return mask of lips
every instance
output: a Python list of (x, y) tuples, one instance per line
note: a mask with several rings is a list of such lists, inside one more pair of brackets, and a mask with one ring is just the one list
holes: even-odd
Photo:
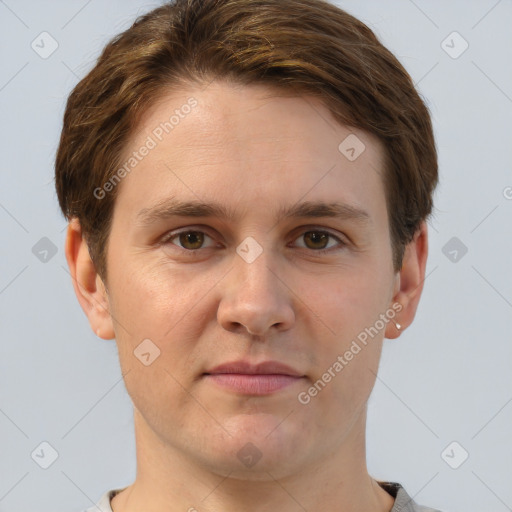
[(301, 381), (305, 376), (298, 371), (285, 364), (275, 361), (267, 361), (257, 364), (252, 364), (246, 361), (235, 361), (214, 367), (204, 374), (204, 378), (208, 381), (223, 389), (239, 394), (260, 396), (271, 394), (288, 387)]
[(217, 366), (205, 373), (210, 375), (219, 374), (235, 374), (258, 375), (286, 375), (296, 377), (303, 377), (303, 374), (289, 366), (276, 361), (265, 361), (258, 364), (252, 364), (246, 361), (241, 360), (236, 362), (225, 363)]

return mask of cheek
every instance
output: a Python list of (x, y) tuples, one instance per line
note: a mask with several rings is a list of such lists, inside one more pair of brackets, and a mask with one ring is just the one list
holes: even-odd
[[(150, 389), (153, 396), (169, 393), (177, 403), (186, 399), (179, 384), (188, 389), (196, 375), (191, 370), (198, 372), (203, 369), (200, 361), (204, 349), (199, 342), (204, 337), (209, 325), (215, 321), (215, 309), (212, 304), (212, 289), (220, 278), (214, 273), (205, 273), (200, 279), (192, 278), (190, 271), (172, 269), (169, 265), (137, 266), (133, 260), (122, 267), (124, 271), (123, 275), (117, 274), (113, 288), (115, 292), (112, 302), (112, 314), (116, 320), (116, 337), (122, 373), (131, 372), (126, 386), (130, 394), (143, 393)], [(156, 353), (155, 361), (146, 367), (144, 363), (153, 358)], [(140, 357), (149, 352), (150, 356)]]
[(204, 280), (191, 279), (186, 271), (171, 271), (165, 267), (148, 269), (139, 268), (133, 262), (131, 266), (126, 265), (126, 275), (118, 276), (116, 294), (113, 301), (115, 312), (124, 322), (125, 326), (131, 337), (153, 337), (157, 343), (163, 343), (184, 325), (200, 304), (211, 279), (206, 276)]
[[(346, 268), (335, 271), (318, 279), (310, 280), (297, 287), (297, 293), (306, 307), (304, 314), (317, 324), (316, 331), (322, 326), (325, 333), (330, 340), (329, 345), (337, 350), (342, 349), (348, 341), (355, 338), (362, 330), (373, 325), (380, 315), (389, 307), (388, 300), (392, 286), (392, 276), (381, 269), (374, 270), (369, 264), (356, 268)], [(300, 282), (297, 277), (296, 283)]]
[[(112, 302), (112, 313), (116, 320), (116, 340), (121, 368), (125, 378), (125, 385), (134, 405), (158, 430), (168, 424), (170, 414), (174, 425), (179, 425), (182, 420), (182, 413), (195, 405), (187, 391), (196, 375), (190, 371), (198, 367), (193, 361), (197, 356), (197, 341), (204, 326), (199, 317), (202, 294), (192, 282), (177, 275), (172, 276), (161, 271), (146, 271), (142, 268), (130, 271), (127, 264), (124, 276), (117, 276), (115, 292)], [(164, 404), (173, 403), (172, 409)]]
[(316, 364), (311, 376), (315, 390), (310, 390), (319, 404), (339, 404), (342, 409), (348, 406), (357, 408), (367, 399), (373, 387), (378, 367), (386, 323), (379, 319), (389, 306), (387, 299), (391, 285), (391, 281), (384, 272), (377, 271), (371, 272), (369, 265), (364, 272), (344, 271), (325, 279), (326, 286), (309, 287), (309, 294), (303, 289), (302, 296), (313, 312), (305, 313), (310, 320), (311, 337), (315, 340)]

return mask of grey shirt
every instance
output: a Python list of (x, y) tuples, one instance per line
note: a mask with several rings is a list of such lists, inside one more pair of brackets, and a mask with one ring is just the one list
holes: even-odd
[[(379, 485), (391, 495), (395, 500), (393, 508), (390, 512), (441, 512), (439, 510), (422, 506), (415, 503), (400, 484), (392, 482), (384, 482), (378, 481)], [(84, 512), (113, 512), (109, 501), (118, 493), (123, 489), (117, 489), (106, 492), (99, 501), (96, 506), (89, 508)]]

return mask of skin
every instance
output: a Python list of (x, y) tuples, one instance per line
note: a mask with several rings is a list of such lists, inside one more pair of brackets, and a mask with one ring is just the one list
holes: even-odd
[[(241, 86), (215, 81), (204, 89), (192, 87), (163, 96), (146, 114), (126, 147), (127, 157), (143, 143), (156, 127), (193, 95), (198, 105), (119, 183), (107, 256), (107, 283), (96, 273), (76, 218), (68, 225), (66, 254), (77, 296), (94, 332), (103, 339), (116, 339), (125, 384), (134, 405), (137, 457), (137, 480), (112, 500), (113, 512), (236, 511), (390, 511), (394, 501), (367, 472), (365, 446), (366, 404), (375, 382), (384, 337), (394, 339), (413, 321), (422, 290), (427, 256), (427, 230), (424, 222), (406, 249), (401, 271), (394, 271), (382, 175), (384, 149), (378, 139), (368, 133), (337, 124), (323, 104), (312, 97), (287, 97), (262, 85)], [(238, 359), (282, 361), (305, 375), (288, 387), (265, 396), (246, 395), (223, 389), (205, 379), (202, 374), (216, 365)], [(143, 227), (137, 217), (140, 211), (172, 197), (184, 200), (216, 201), (234, 211), (234, 219), (180, 216)], [(309, 389), (350, 346), (356, 336), (395, 304), (403, 307), (394, 320), (402, 325), (400, 332), (391, 320), (308, 404), (299, 403), (298, 393)], [(275, 219), (276, 208), (306, 201), (342, 202), (367, 211), (367, 222), (326, 217)], [(337, 147), (352, 132), (367, 146), (357, 160), (349, 161)], [(147, 367), (133, 353), (143, 339), (151, 339), (161, 354)], [(251, 264), (237, 254), (236, 248), (250, 235), (264, 250)], [(236, 453), (250, 441), (262, 456), (251, 468), (243, 465)], [(185, 237), (163, 238), (183, 228), (209, 235), (189, 242)], [(340, 238), (322, 238), (324, 245), (305, 233), (322, 231)]]

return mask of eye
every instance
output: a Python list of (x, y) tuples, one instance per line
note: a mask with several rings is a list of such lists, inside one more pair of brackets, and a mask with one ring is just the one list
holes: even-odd
[[(209, 239), (213, 242), (212, 238), (202, 231), (189, 229), (184, 231), (170, 233), (164, 237), (161, 241), (162, 244), (166, 244), (170, 243), (188, 251), (192, 251), (202, 249), (205, 239)], [(178, 243), (172, 242), (177, 238)]]
[[(191, 252), (215, 246), (214, 240), (204, 231), (189, 228), (181, 231), (170, 232), (161, 239), (160, 243), (164, 245), (169, 244), (177, 246), (184, 251)], [(303, 240), (302, 244), (297, 244), (298, 247), (308, 249), (318, 253), (328, 252), (334, 247), (338, 246), (342, 247), (346, 245), (340, 238), (329, 232), (321, 229), (311, 229), (303, 232), (296, 240)], [(204, 246), (208, 239), (210, 241), (209, 245)]]
[[(314, 250), (316, 252), (320, 252), (329, 251), (332, 247), (337, 245), (342, 246), (346, 245), (340, 238), (334, 235), (327, 231), (323, 230), (316, 229), (312, 229), (302, 233), (297, 239), (298, 240), (304, 239), (305, 244), (298, 247), (303, 247)], [(330, 245), (329, 246), (329, 241), (330, 239), (336, 242)]]

